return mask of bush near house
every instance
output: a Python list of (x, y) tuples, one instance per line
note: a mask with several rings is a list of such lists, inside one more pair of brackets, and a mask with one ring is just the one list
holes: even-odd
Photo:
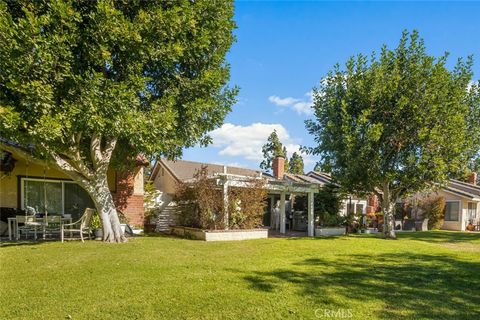
[[(337, 226), (345, 224), (347, 219), (339, 214), (342, 207), (342, 201), (345, 197), (338, 186), (329, 182), (323, 186), (314, 196), (314, 213), (319, 226)], [(296, 196), (293, 208), (297, 211), (307, 211), (307, 196)]]
[[(180, 225), (190, 227), (205, 229), (226, 229), (225, 220), (223, 190), (216, 185), (216, 181), (208, 177), (207, 167), (203, 167), (195, 176), (195, 181), (187, 183), (179, 183), (174, 199), (178, 206), (178, 221)], [(228, 195), (228, 205), (229, 215), (228, 228), (235, 229), (249, 229), (261, 226), (266, 204), (265, 200), (267, 195), (267, 191), (264, 187), (264, 180), (252, 179), (253, 180), (243, 182), (250, 187), (243, 188), (237, 187), (230, 187)]]
[(444, 221), (445, 205), (445, 197), (431, 197), (422, 201), (420, 205), (423, 212), (423, 217), (429, 219), (428, 224), (428, 230), (439, 230), (442, 225)]

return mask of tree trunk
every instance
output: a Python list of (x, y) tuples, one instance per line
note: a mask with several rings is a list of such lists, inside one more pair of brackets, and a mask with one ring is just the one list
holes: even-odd
[(383, 232), (386, 239), (396, 239), (395, 226), (395, 220), (394, 213), (395, 203), (396, 199), (391, 195), (388, 183), (383, 186), (382, 205), (382, 210), (384, 214), (384, 228)]
[(103, 241), (108, 242), (126, 242), (127, 239), (121, 229), (120, 223), (114, 202), (110, 190), (109, 190), (106, 176), (97, 178), (94, 184), (94, 192), (89, 192), (90, 195), (95, 204), (98, 213), (102, 221), (103, 235)]

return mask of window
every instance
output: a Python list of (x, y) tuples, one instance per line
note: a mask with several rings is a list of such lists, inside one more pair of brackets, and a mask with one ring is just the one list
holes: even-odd
[(452, 201), (448, 202), (447, 200), (445, 207), (445, 221), (459, 221), (460, 209), (460, 202), (458, 201)]
[(354, 210), (355, 208), (354, 204), (353, 204), (349, 202), (348, 204), (347, 202), (347, 214), (354, 214)]
[(359, 214), (363, 214), (364, 205), (360, 203), (357, 203), (356, 206), (356, 213)]
[(477, 216), (477, 203), (470, 202), (468, 203), (468, 207), (467, 214), (468, 220), (475, 220)]
[(87, 192), (77, 184), (70, 181), (52, 180), (34, 179), (22, 178), (21, 183), (21, 201), (22, 209), (28, 206), (33, 207), (38, 213), (42, 213), (46, 212), (50, 214), (71, 214), (73, 220), (79, 219), (86, 208), (94, 208), (94, 204)]

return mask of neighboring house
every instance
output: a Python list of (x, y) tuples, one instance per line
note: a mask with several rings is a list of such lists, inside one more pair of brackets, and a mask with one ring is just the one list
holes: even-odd
[[(349, 195), (342, 201), (343, 205), (340, 214), (346, 217), (347, 213), (361, 215), (373, 214), (377, 211), (378, 203), (375, 196), (366, 197), (360, 197), (353, 195)], [(316, 171), (312, 171), (306, 174), (309, 177), (315, 179), (316, 183), (322, 185), (334, 183), (330, 174)]]
[[(193, 181), (197, 172), (205, 168), (208, 176), (217, 181), (218, 186), (223, 188), (225, 194), (229, 186), (236, 187), (246, 187), (239, 181), (247, 181), (253, 178), (260, 178), (265, 179), (269, 199), (267, 208), (264, 214), (263, 224), (284, 234), (291, 226), (291, 220), (288, 215), (290, 210), (288, 198), (293, 194), (306, 194), (312, 203), (308, 208), (305, 220), (305, 228), (309, 236), (313, 236), (314, 231), (313, 210), (313, 194), (318, 192), (319, 185), (306, 176), (284, 174), (284, 158), (278, 156), (273, 162), (273, 174), (268, 174), (257, 170), (181, 160), (174, 161), (159, 159), (153, 169), (150, 179), (154, 184), (155, 188), (161, 192), (157, 200), (157, 231), (167, 231), (171, 225), (176, 225), (176, 206), (172, 199), (176, 191), (178, 183)], [(280, 219), (273, 219), (272, 213), (274, 208), (278, 209)]]
[(477, 174), (473, 173), (470, 177), (469, 182), (464, 182), (457, 180), (450, 180), (446, 187), (441, 188), (437, 191), (415, 196), (416, 200), (421, 200), (423, 198), (434, 196), (439, 196), (445, 198), (446, 203), (445, 212), (445, 219), (441, 228), (447, 230), (466, 231), (466, 226), (470, 223), (477, 225), (480, 223), (480, 186), (477, 185)]
[(150, 179), (153, 183), (156, 190), (160, 192), (156, 200), (156, 215), (151, 222), (156, 224), (156, 231), (168, 231), (171, 226), (176, 224), (176, 207), (174, 202), (172, 202), (173, 197), (176, 192), (178, 184), (194, 179), (195, 175), (205, 167), (208, 175), (212, 176), (220, 174), (228, 174), (246, 177), (261, 177), (261, 172), (254, 170), (233, 167), (229, 167), (220, 165), (181, 160), (173, 161), (165, 159), (161, 159), (156, 162), (152, 171)]
[[(207, 171), (209, 176), (216, 177), (221, 181), (221, 177), (242, 177), (246, 179), (254, 177), (260, 177), (266, 179), (269, 196), (268, 206), (264, 214), (263, 225), (273, 229), (277, 229), (282, 233), (289, 229), (300, 230), (308, 230), (309, 223), (313, 226), (313, 214), (309, 218), (308, 213), (300, 214), (291, 210), (290, 195), (296, 195), (307, 194), (311, 196), (327, 183), (331, 183), (332, 179), (329, 175), (317, 172), (311, 172), (305, 175), (284, 173), (284, 161), (283, 157), (276, 157), (273, 162), (272, 174), (262, 172), (257, 170), (181, 160), (174, 161), (159, 159), (154, 166), (150, 179), (160, 193), (157, 199), (155, 223), (157, 231), (168, 231), (169, 227), (176, 224), (176, 205), (172, 200), (177, 188), (178, 183), (192, 181), (197, 173), (204, 167)], [(352, 197), (344, 201), (344, 215), (348, 211), (365, 214), (368, 212), (368, 199), (359, 199)], [(285, 224), (274, 220), (272, 213), (274, 208), (282, 207), (282, 202), (284, 200)]]
[[(0, 204), (1, 220), (5, 222), (8, 216), (14, 215), (29, 206), (35, 208), (38, 212), (42, 212), (46, 209), (48, 213), (57, 214), (71, 214), (74, 221), (81, 216), (86, 207), (95, 207), (87, 192), (74, 182), (64, 173), (48, 166), (31, 163), (24, 159), (10, 147), (20, 148), (24, 147), (0, 138)], [(130, 225), (143, 226), (144, 209), (143, 168), (147, 163), (139, 158), (137, 162), (137, 167), (131, 172), (120, 172), (113, 170), (108, 171), (108, 183), (118, 210), (122, 211), (128, 220)], [(8, 144), (10, 152), (5, 151), (2, 146)]]

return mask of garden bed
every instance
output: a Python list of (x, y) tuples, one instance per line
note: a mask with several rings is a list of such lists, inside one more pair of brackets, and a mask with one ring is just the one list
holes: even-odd
[(345, 227), (323, 227), (321, 228), (316, 228), (315, 231), (315, 235), (316, 237), (325, 236), (336, 236), (343, 235), (347, 232), (346, 231)]
[(268, 229), (253, 229), (217, 230), (204, 230), (196, 228), (185, 227), (181, 226), (175, 226), (170, 228), (172, 234), (187, 238), (208, 241), (231, 241), (240, 240), (255, 239), (268, 238)]

